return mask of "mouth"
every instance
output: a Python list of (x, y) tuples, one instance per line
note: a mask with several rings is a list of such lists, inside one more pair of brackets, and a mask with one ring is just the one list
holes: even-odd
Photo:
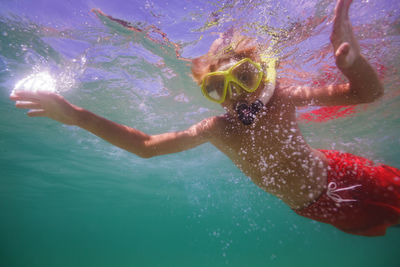
[(246, 106), (248, 105), (248, 101), (244, 100), (245, 99), (241, 99), (237, 101), (236, 101), (232, 104), (232, 108), (236, 111), (239, 109), (241, 108), (239, 107), (246, 105)]

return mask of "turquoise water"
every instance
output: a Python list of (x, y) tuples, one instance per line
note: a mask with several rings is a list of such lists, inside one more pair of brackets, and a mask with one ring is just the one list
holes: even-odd
[[(370, 238), (348, 235), (333, 228), (298, 216), (276, 198), (265, 193), (254, 185), (224, 155), (208, 144), (182, 153), (147, 159), (143, 159), (116, 148), (80, 129), (62, 125), (44, 118), (28, 118), (23, 111), (15, 109), (8, 96), (17, 81), (34, 72), (49, 71), (57, 80), (59, 92), (73, 103), (115, 121), (129, 125), (151, 134), (184, 129), (203, 118), (222, 113), (222, 109), (206, 101), (190, 77), (190, 69), (186, 60), (176, 58), (174, 43), (179, 44), (182, 57), (191, 58), (204, 54), (216, 35), (232, 26), (241, 27), (265, 40), (271, 40), (271, 31), (285, 40), (275, 45), (278, 52), (288, 57), (282, 62), (279, 75), (300, 84), (310, 84), (314, 81), (339, 82), (338, 75), (327, 76), (326, 71), (336, 74), (329, 44), (329, 37), (334, 1), (300, 1), (294, 6), (292, 1), (144, 1), (71, 1), (64, 3), (41, 1), (1, 1), (0, 8), (0, 135), (0, 266), (100, 266), (378, 266), (399, 266), (400, 229), (389, 229), (385, 237)], [(374, 103), (357, 107), (351, 115), (323, 122), (302, 122), (301, 127), (307, 140), (316, 148), (337, 149), (353, 153), (400, 168), (399, 110), (400, 106), (400, 17), (398, 0), (386, 1), (354, 1), (351, 17), (364, 53), (379, 71), (385, 86), (385, 96)], [(98, 13), (90, 12), (94, 7), (108, 15), (129, 22), (146, 33), (134, 32)], [(154, 25), (167, 35), (167, 40), (149, 25)]]

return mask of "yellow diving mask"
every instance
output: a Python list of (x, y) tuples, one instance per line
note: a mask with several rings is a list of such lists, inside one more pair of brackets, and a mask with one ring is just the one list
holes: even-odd
[(275, 57), (271, 57), (264, 53), (261, 58), (263, 67), (258, 63), (252, 61), (251, 59), (247, 58), (241, 60), (225, 71), (219, 71), (208, 73), (204, 78), (201, 87), (202, 92), (208, 100), (218, 103), (222, 103), (225, 101), (228, 89), (231, 97), (232, 95), (232, 85), (237, 85), (234, 90), (238, 93), (245, 91), (250, 93), (256, 91), (260, 85), (261, 81), (264, 80), (264, 85), (259, 95), (257, 100), (252, 103), (242, 102), (235, 103), (234, 109), (236, 110), (239, 119), (243, 124), (248, 125), (252, 124), (255, 120), (257, 114), (270, 100), (274, 94), (277, 74), (276, 70), (277, 60)]
[(225, 101), (228, 90), (231, 96), (232, 96), (231, 82), (238, 86), (245, 91), (249, 93), (256, 91), (260, 84), (262, 80), (264, 74), (260, 64), (253, 61), (249, 58), (244, 58), (236, 63), (228, 69), (224, 71), (219, 71), (211, 72), (205, 75), (202, 82), (201, 89), (204, 96), (211, 101), (218, 103), (222, 103)]

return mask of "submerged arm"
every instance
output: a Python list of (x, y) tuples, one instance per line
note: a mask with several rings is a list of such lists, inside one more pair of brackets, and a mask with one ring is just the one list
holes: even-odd
[(297, 106), (305, 106), (310, 104), (323, 106), (346, 105), (351, 105), (369, 103), (374, 101), (383, 95), (384, 90), (376, 72), (364, 57), (360, 55), (360, 57), (354, 62), (352, 66), (346, 69), (342, 69), (342, 71), (349, 81), (349, 83), (324, 86), (322, 87), (294, 86), (290, 86), (276, 89), (282, 98), (286, 98), (290, 102)]
[(92, 133), (110, 143), (116, 146), (142, 157), (147, 158), (154, 156), (178, 152), (190, 149), (208, 141), (208, 119), (205, 120), (183, 131), (172, 133), (167, 133), (156, 135), (148, 135), (136, 129), (110, 121), (89, 111), (71, 104), (58, 94), (43, 92), (17, 92), (10, 96), (12, 101), (17, 101), (16, 105), (18, 108), (31, 109), (28, 113), (28, 116), (35, 117), (47, 117), (65, 124), (71, 125), (75, 125)]
[(144, 158), (149, 158), (155, 156), (179, 152), (193, 148), (208, 141), (205, 132), (204, 123), (200, 123), (193, 126), (186, 130), (177, 132), (166, 133), (155, 135), (148, 135), (136, 129), (110, 121), (81, 108), (78, 112), (76, 125), (92, 133), (114, 145)]

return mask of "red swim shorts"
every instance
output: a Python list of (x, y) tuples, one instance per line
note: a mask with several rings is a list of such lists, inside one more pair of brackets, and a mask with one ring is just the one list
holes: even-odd
[(400, 170), (386, 165), (375, 165), (370, 160), (347, 153), (329, 150), (321, 150), (325, 155), (329, 162), (327, 180), (327, 189), (316, 201), (305, 208), (301, 210), (295, 210), (296, 214), (321, 222), (330, 224), (345, 232), (358, 235), (369, 236), (376, 236), (385, 235), (387, 227), (398, 224), (400, 224)]

